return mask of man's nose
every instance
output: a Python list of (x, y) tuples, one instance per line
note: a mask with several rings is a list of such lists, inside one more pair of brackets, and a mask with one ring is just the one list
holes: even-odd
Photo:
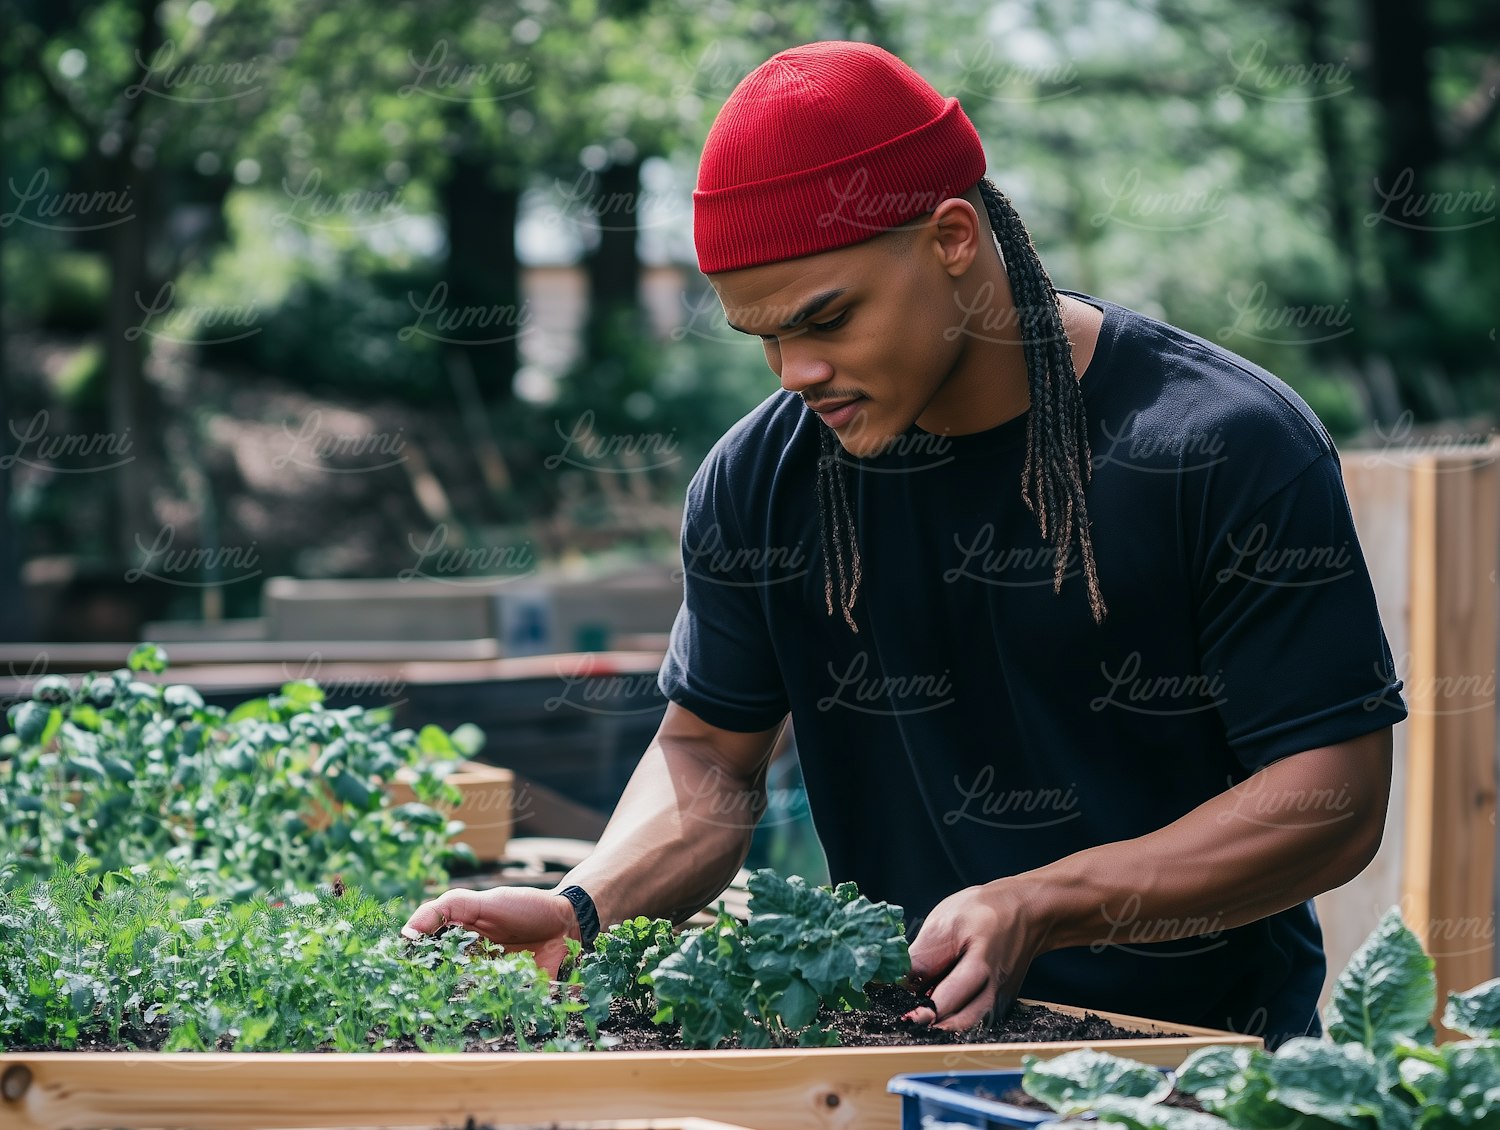
[(779, 374), (783, 389), (801, 395), (806, 391), (831, 380), (834, 372), (831, 364), (817, 357), (812, 351), (798, 348), (794, 342), (781, 345), (781, 364)]

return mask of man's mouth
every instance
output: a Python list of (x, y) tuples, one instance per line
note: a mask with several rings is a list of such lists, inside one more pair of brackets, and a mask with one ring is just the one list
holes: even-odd
[(832, 399), (821, 401), (815, 404), (809, 404), (809, 408), (831, 427), (837, 428), (848, 422), (858, 410), (856, 406), (863, 402), (864, 396), (854, 398)]

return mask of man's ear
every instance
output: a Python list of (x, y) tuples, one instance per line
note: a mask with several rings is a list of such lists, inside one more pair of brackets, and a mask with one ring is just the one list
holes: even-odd
[(961, 197), (952, 197), (942, 202), (932, 213), (928, 229), (929, 246), (943, 270), (955, 279), (967, 273), (977, 259), (984, 239), (989, 238), (989, 227), (986, 219), (981, 219), (971, 203)]

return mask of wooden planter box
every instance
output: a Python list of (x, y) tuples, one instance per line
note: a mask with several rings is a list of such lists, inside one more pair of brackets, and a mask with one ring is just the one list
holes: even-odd
[[(479, 861), (495, 861), (504, 858), (514, 823), (514, 776), (510, 770), (464, 760), (446, 779), (460, 790), (462, 798), (457, 807), (437, 806), (448, 818), (461, 820), (467, 825), (457, 838), (469, 844)], [(411, 770), (403, 768), (385, 788), (390, 804), (395, 806), (417, 800), (410, 784), (414, 777)], [(326, 814), (317, 806), (309, 806), (303, 815), (309, 828), (316, 831), (327, 822)]]
[[(504, 858), (514, 823), (514, 777), (511, 770), (465, 760), (447, 779), (463, 793), (463, 799), (455, 809), (442, 809), (449, 818), (463, 821), (467, 825), (457, 838), (470, 846), (480, 861), (495, 861)], [(412, 774), (403, 770), (386, 789), (392, 806), (416, 800), (409, 784)]]
[[(1196, 1048), (1213, 1045), (1262, 1046), (1260, 1038), (1100, 1012), (1105, 1019), (1137, 1030), (1182, 1032), (1186, 1035), (1103, 1042), (792, 1050), (456, 1054), (92, 1053), (0, 1053), (0, 1124), (11, 1130), (265, 1130), (367, 1126), (426, 1128), (462, 1125), (468, 1116), (497, 1126), (581, 1122), (603, 1118), (712, 1119), (753, 1130), (900, 1130), (900, 1098), (885, 1092), (890, 1077), (909, 1072), (1016, 1068), (1027, 1054), (1049, 1056), (1089, 1045), (1160, 1066), (1175, 1066)], [(1050, 1006), (1077, 1015), (1083, 1009)]]

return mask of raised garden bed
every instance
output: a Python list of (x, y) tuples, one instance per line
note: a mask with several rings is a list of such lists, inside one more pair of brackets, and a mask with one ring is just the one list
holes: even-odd
[[(1024, 1007), (995, 1033), (939, 1034), (898, 1020), (916, 1000), (898, 984), (910, 969), (900, 907), (871, 902), (847, 884), (825, 889), (758, 871), (746, 883), (761, 908), (742, 923), (722, 907), (708, 928), (678, 934), (664, 921), (619, 922), (559, 978), (522, 952), (503, 954), (460, 927), (406, 940), (398, 930), (413, 901), (442, 881), (450, 817), (509, 831), (509, 774), (466, 766), (447, 781), (424, 767), (474, 752), (475, 728), (396, 730), (380, 712), (328, 709), (310, 681), (225, 711), (184, 686), (157, 687), (136, 677), (165, 668), (161, 650), (144, 644), (122, 670), (77, 681), (48, 676), (8, 716), (15, 733), (0, 740), (0, 802), (24, 816), (0, 826), (0, 843), (23, 867), (0, 878), (0, 1118), (4, 1130), (437, 1127), (586, 1124), (609, 1118), (712, 1119), (755, 1130), (821, 1127), (896, 1128), (900, 1106), (885, 1084), (901, 1072), (1005, 1068), (1088, 1044), (1169, 1066), (1201, 1047), (1259, 1045), (1257, 1038), (1063, 1007), (1043, 1016), (1057, 1042), (1041, 1043)], [(405, 771), (416, 773), (416, 800), (394, 803), (383, 791)]]
[[(1113, 1041), (941, 1044), (932, 1046), (753, 1050), (450, 1054), (77, 1053), (0, 1053), (0, 1121), (16, 1130), (265, 1130), (358, 1126), (429, 1127), (474, 1119), (498, 1126), (618, 1118), (704, 1117), (758, 1130), (809, 1130), (838, 1127), (862, 1130), (900, 1130), (901, 1100), (885, 1091), (890, 1078), (902, 1073), (1018, 1069), (1027, 1055), (1052, 1056), (1083, 1046), (1100, 1047), (1145, 1063), (1176, 1067), (1194, 1049), (1212, 1046), (1262, 1046), (1254, 1037), (1109, 1013), (1091, 1013), (1117, 1025), (1149, 1033), (1182, 1033)], [(1086, 1010), (1050, 1005), (1059, 1012), (1083, 1017)]]

